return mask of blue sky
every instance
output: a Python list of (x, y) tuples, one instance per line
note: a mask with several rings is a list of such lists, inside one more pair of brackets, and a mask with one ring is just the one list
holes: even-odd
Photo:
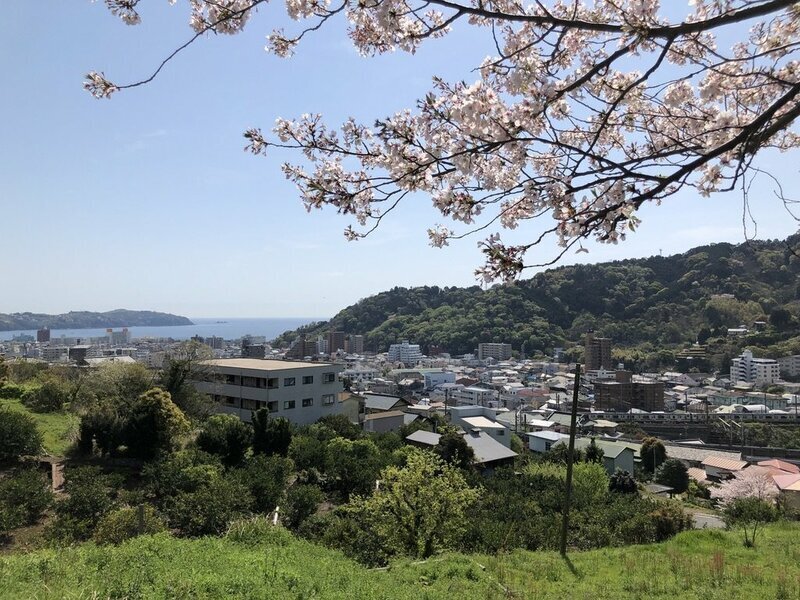
[[(191, 316), (328, 316), (356, 300), (398, 285), (474, 285), (473, 269), (483, 262), (474, 238), (438, 250), (427, 246), (426, 227), (441, 220), (426, 199), (416, 198), (393, 215), (371, 239), (348, 244), (341, 233), (348, 221), (331, 211), (307, 213), (279, 167), (293, 156), (274, 154), (265, 159), (244, 154), (242, 132), (253, 125), (269, 130), (276, 116), (293, 117), (305, 112), (321, 112), (331, 124), (350, 116), (368, 122), (409, 106), (428, 90), (434, 73), (451, 80), (474, 80), (471, 68), (492, 50), (483, 34), (466, 29), (426, 45), (415, 57), (402, 53), (368, 59), (356, 55), (339, 24), (323, 30), (303, 44), (294, 58), (282, 61), (263, 52), (264, 37), (275, 24), (280, 5), (259, 13), (242, 35), (208, 37), (185, 51), (152, 83), (98, 102), (81, 88), (84, 73), (95, 68), (119, 83), (142, 79), (171, 51), (190, 36), (184, 2), (170, 8), (166, 0), (144, 3), (141, 26), (129, 27), (109, 14), (101, 2), (41, 0), (9, 3), (0, 24), (0, 65), (2, 69), (0, 137), (0, 312), (32, 311), (105, 310), (119, 307), (170, 311)], [(640, 231), (618, 246), (589, 245), (590, 253), (566, 256), (564, 262), (593, 262), (684, 251), (696, 245), (718, 241), (743, 242), (741, 197), (734, 194), (703, 199), (687, 193), (660, 206), (642, 208)], [(764, 182), (751, 195), (760, 238), (785, 237), (798, 229)], [(764, 157), (787, 190), (798, 187), (797, 153)], [(554, 256), (555, 247), (545, 247), (541, 259)]]

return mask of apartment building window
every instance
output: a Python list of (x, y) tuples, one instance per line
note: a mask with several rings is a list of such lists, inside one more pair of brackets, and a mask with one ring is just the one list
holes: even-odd
[(247, 410), (257, 410), (256, 406), (256, 402), (255, 400), (247, 399), (242, 399), (242, 409)]
[(270, 401), (268, 402), (267, 403), (267, 408), (269, 412), (277, 412), (278, 410), (278, 401)]
[(313, 376), (303, 376), (302, 379), (302, 384), (305, 385), (309, 384), (313, 384)]
[(325, 405), (330, 405), (334, 404), (335, 400), (335, 395), (333, 394), (327, 394), (322, 396), (322, 404)]
[(309, 407), (313, 405), (313, 398), (306, 398), (302, 400), (302, 407)]
[(260, 410), (267, 407), (267, 402), (265, 401), (256, 401), (256, 410)]
[(336, 378), (336, 377), (335, 373), (330, 372), (328, 373), (323, 373), (322, 375), (322, 379), (323, 383), (331, 383), (335, 382)]
[(231, 406), (237, 406), (238, 404), (237, 398), (226, 396), (224, 397), (225, 403), (226, 405)]
[(235, 375), (226, 374), (228, 375), (225, 375), (225, 383), (230, 384), (235, 384), (237, 383)]
[(288, 378), (284, 378), (284, 382), (283, 383), (284, 387), (296, 386), (295, 385), (296, 381), (295, 377), (286, 377)]
[(277, 378), (269, 378), (267, 381), (267, 388), (270, 389), (277, 389), (279, 386), (279, 379)]
[(288, 400), (290, 401), (284, 401), (284, 407), (283, 405), (284, 410), (294, 409), (295, 407), (296, 401), (292, 400)]

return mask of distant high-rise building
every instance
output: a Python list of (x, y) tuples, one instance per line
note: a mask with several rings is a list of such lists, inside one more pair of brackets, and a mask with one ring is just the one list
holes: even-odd
[(611, 347), (611, 338), (606, 338), (594, 337), (593, 332), (587, 332), (585, 340), (585, 367), (586, 371), (603, 369), (612, 370)]
[(217, 349), (219, 350), (223, 349), (224, 345), (224, 338), (216, 336), (211, 336), (213, 337), (205, 338), (205, 343), (213, 349)]
[(341, 351), (345, 351), (345, 332), (330, 330), (327, 335), (327, 352), (331, 354)]
[(294, 341), (285, 355), (286, 358), (302, 359), (307, 356), (313, 356), (317, 354), (317, 345), (315, 341), (307, 339), (305, 335), (302, 335)]
[(37, 332), (37, 342), (44, 343), (50, 341), (50, 329), (47, 327), (42, 327)]
[(350, 334), (345, 341), (345, 351), (349, 353), (356, 354), (363, 354), (364, 350), (364, 336), (360, 335)]
[(511, 344), (503, 343), (478, 343), (478, 360), (485, 360), (488, 358), (492, 358), (499, 361), (508, 360), (511, 358), (512, 354)]
[(130, 333), (127, 327), (121, 329), (121, 331), (117, 332), (110, 328), (106, 329), (107, 338), (109, 345), (115, 346), (118, 345), (126, 345), (130, 343), (131, 337)]

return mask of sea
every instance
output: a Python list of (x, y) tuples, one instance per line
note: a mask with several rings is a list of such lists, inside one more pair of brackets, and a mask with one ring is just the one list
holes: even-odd
[[(175, 340), (188, 340), (194, 336), (209, 337), (215, 336), (228, 340), (236, 340), (246, 335), (263, 336), (269, 341), (283, 333), (309, 323), (328, 320), (324, 317), (308, 318), (190, 318), (194, 325), (172, 326), (148, 326), (128, 327), (132, 338), (171, 338)], [(51, 329), (51, 340), (55, 341), (62, 336), (82, 338), (101, 337), (106, 335), (106, 328), (90, 328), (86, 329)], [(36, 330), (19, 330), (15, 331), (0, 331), (0, 341), (10, 341), (15, 335), (26, 334), (36, 337)], [(116, 326), (115, 330), (121, 330)]]

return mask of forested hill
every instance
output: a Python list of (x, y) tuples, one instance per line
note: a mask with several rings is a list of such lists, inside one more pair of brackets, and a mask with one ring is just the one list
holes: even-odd
[(48, 327), (52, 329), (77, 329), (115, 327), (193, 325), (192, 321), (185, 317), (171, 314), (152, 311), (141, 311), (119, 309), (106, 312), (75, 311), (63, 314), (53, 315), (30, 313), (18, 313), (6, 314), (0, 313), (0, 331), (27, 330)]
[(578, 341), (586, 330), (594, 329), (598, 335), (610, 336), (617, 346), (676, 347), (741, 324), (751, 326), (756, 319), (771, 322), (782, 340), (800, 334), (800, 233), (785, 240), (748, 242), (738, 245), (722, 243), (698, 247), (683, 254), (665, 257), (659, 256), (590, 265), (567, 266), (546, 271), (526, 280), (485, 289), (448, 287), (395, 288), (360, 301), (340, 312), (330, 321), (283, 334), (277, 342), (290, 342), (300, 333), (316, 335), (332, 329), (364, 334), (367, 349), (385, 351), (389, 344), (404, 339), (421, 344), (426, 351), (433, 345), (454, 354), (471, 352), (480, 341), (510, 342), (517, 351), (524, 345), (527, 356)]

